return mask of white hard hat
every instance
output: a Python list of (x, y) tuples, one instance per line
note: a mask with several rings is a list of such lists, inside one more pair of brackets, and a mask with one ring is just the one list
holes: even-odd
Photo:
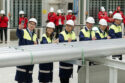
[(3, 10), (1, 10), (0, 14), (5, 14), (5, 11)]
[(88, 17), (86, 21), (86, 22), (94, 24), (95, 22), (94, 18), (92, 17)]
[(74, 21), (73, 20), (69, 20), (65, 23), (72, 26), (74, 26)]
[(100, 25), (104, 25), (107, 26), (107, 21), (105, 19), (101, 19), (99, 22)]
[(101, 11), (105, 11), (105, 9), (102, 5), (101, 10)]
[(113, 12), (111, 11), (109, 11), (109, 14), (113, 14)]
[(54, 12), (54, 8), (52, 6), (50, 9), (50, 12)]
[(30, 17), (29, 22), (35, 22), (37, 25), (37, 20), (35, 18), (31, 18)]
[(92, 30), (94, 31), (98, 31), (99, 30), (98, 27), (93, 27)]
[(68, 13), (72, 13), (72, 10), (68, 10)]
[(117, 19), (122, 20), (123, 19), (120, 13), (116, 13), (113, 17), (113, 19)]
[(50, 23), (47, 23), (46, 27), (47, 27), (55, 29), (55, 24), (52, 22), (48, 22)]
[(24, 11), (20, 11), (19, 14), (25, 14)]
[(57, 9), (57, 13), (61, 13), (63, 12), (59, 9), (58, 11)]

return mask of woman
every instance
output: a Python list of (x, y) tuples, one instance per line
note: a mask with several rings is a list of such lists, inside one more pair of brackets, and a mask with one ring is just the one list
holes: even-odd
[[(52, 82), (53, 76), (53, 63), (43, 63), (45, 64), (40, 64), (39, 67), (39, 77), (38, 78), (40, 83), (47, 83)], [(54, 34), (55, 24), (53, 22), (49, 22), (48, 24), (47, 22), (46, 28), (46, 32), (47, 33), (43, 34), (41, 41), (41, 44), (48, 44), (52, 43), (53, 37), (54, 37), (53, 32)]]
[(1, 13), (0, 22), (1, 34), (1, 44), (3, 41), (3, 32), (4, 30), (5, 38), (5, 43), (7, 43), (7, 33), (8, 21), (8, 17), (5, 15), (5, 11), (3, 10), (1, 10), (0, 15)]

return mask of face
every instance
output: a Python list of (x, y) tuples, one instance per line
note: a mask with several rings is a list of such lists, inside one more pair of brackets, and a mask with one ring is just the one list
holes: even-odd
[(90, 23), (86, 23), (87, 28), (91, 30), (94, 24)]
[(20, 15), (23, 17), (24, 17), (24, 14)]
[(36, 25), (36, 23), (34, 22), (29, 22), (28, 25), (29, 30), (32, 31), (35, 29)]
[(115, 24), (120, 25), (122, 21), (122, 20), (115, 19)]
[(107, 26), (105, 25), (100, 25), (100, 29), (104, 31), (105, 30)]
[(66, 25), (66, 30), (67, 32), (71, 32), (73, 30), (74, 26), (68, 25)]
[(47, 27), (46, 31), (49, 36), (54, 32), (54, 29), (52, 28)]
[(72, 13), (69, 13), (69, 15), (72, 15)]

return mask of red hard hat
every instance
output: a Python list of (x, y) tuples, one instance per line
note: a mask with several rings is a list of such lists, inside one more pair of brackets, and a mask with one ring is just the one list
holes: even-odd
[(117, 8), (117, 11), (120, 11), (121, 9), (119, 5)]

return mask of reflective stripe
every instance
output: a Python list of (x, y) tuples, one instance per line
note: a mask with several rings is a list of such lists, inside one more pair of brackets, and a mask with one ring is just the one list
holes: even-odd
[[(26, 72), (26, 69), (17, 68), (17, 71)], [(29, 71), (28, 73), (33, 73), (33, 71)]]
[(60, 66), (61, 69), (73, 69), (73, 67), (72, 67)]
[(17, 71), (26, 72), (26, 70), (25, 69), (17, 68)]
[(50, 71), (44, 70), (39, 70), (40, 73), (50, 73)]

